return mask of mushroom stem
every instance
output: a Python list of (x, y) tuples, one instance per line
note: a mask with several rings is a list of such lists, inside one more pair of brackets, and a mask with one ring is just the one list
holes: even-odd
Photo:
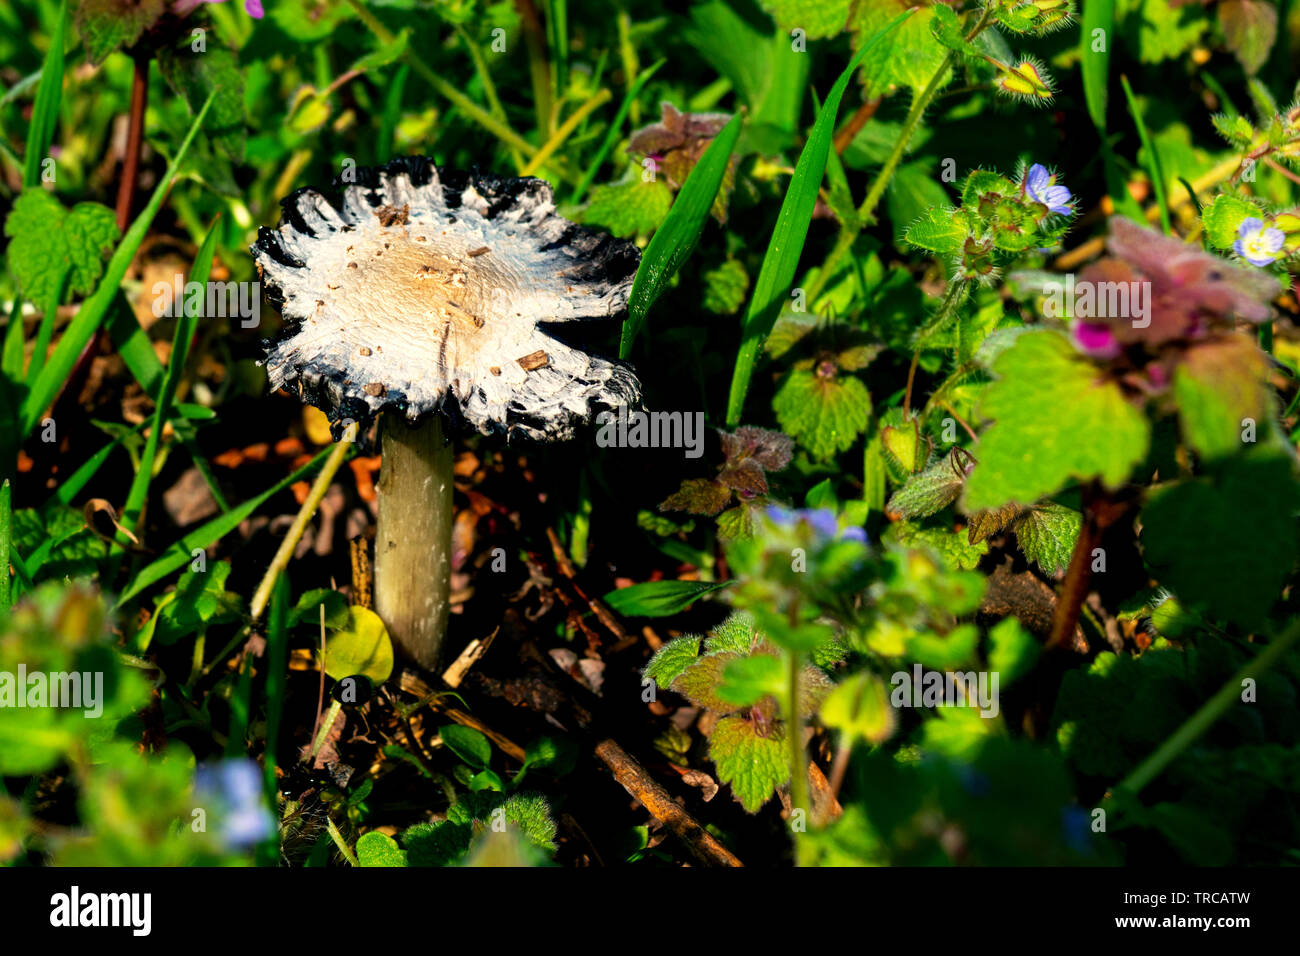
[(424, 668), (435, 671), (447, 627), (449, 608), (453, 475), (452, 445), (445, 438), (440, 414), (431, 414), (412, 427), (399, 415), (389, 412), (381, 417), (382, 466), (378, 489), (378, 514), (375, 545), (375, 576), (374, 607), (398, 647)]

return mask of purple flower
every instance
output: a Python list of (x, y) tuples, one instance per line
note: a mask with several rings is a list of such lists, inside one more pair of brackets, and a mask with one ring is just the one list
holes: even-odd
[(196, 771), (195, 790), (196, 800), (212, 812), (220, 821), (218, 838), (222, 846), (230, 851), (247, 849), (268, 838), (274, 832), (275, 822), (263, 800), (263, 782), (260, 768), (253, 760), (237, 759), (199, 767)]
[(1240, 224), (1233, 247), (1234, 251), (1252, 265), (1259, 267), (1264, 267), (1272, 264), (1278, 260), (1286, 238), (1284, 233), (1275, 227), (1267, 227), (1261, 219), (1254, 217), (1247, 217)]
[[(204, 2), (211, 3), (225, 2), (222, 0), (174, 0), (173, 11), (180, 16), (186, 16)], [(263, 18), (264, 12), (261, 0), (244, 0), (244, 7), (247, 13), (255, 19)]]
[(1030, 199), (1047, 207), (1049, 212), (1061, 215), (1071, 214), (1074, 210), (1070, 204), (1072, 195), (1066, 187), (1055, 184), (1055, 175), (1049, 172), (1047, 168), (1040, 164), (1033, 164), (1025, 174), (1022, 188)]
[(1077, 347), (1086, 354), (1095, 358), (1110, 359), (1118, 355), (1121, 348), (1112, 328), (1107, 324), (1096, 322), (1078, 321), (1073, 326), (1072, 333)]

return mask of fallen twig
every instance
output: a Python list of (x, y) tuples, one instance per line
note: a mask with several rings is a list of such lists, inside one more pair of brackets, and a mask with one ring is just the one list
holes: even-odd
[(606, 738), (595, 747), (596, 756), (610, 769), (621, 786), (644, 806), (648, 812), (673, 832), (697, 860), (709, 866), (741, 867), (743, 863), (672, 798), (635, 759), (630, 756), (612, 739)]

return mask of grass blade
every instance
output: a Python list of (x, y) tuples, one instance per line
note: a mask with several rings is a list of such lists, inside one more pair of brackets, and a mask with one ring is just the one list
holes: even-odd
[(742, 341), (735, 365), (728, 403), (727, 422), (730, 427), (738, 425), (757, 356), (774, 323), (786, 292), (792, 284), (807, 235), (822, 179), (825, 173), (840, 102), (855, 70), (873, 47), (913, 12), (907, 11), (897, 16), (865, 43), (841, 74), (829, 93), (797, 162), (758, 276), (742, 328)]
[[(125, 435), (107, 444), (93, 455), (54, 491), (53, 499), (63, 506), (69, 506), (74, 498), (79, 494), (106, 462), (114, 450), (122, 445)], [(143, 426), (137, 425), (127, 434), (132, 434)]]
[(65, 37), (67, 13), (66, 2), (60, 4), (56, 29), (45, 59), (27, 138), (23, 181), (24, 189), (40, 185), (42, 172), (42, 165), (49, 152), (60, 110), (65, 63)]
[(569, 197), (569, 202), (576, 204), (581, 200), (619, 137), (623, 123), (645, 84), (666, 61), (661, 59), (640, 73), (628, 90), (618, 111), (592, 161)]
[(1129, 109), (1137, 129), (1142, 146), (1148, 157), (1150, 165), (1148, 169), (1159, 210), (1162, 228), (1166, 234), (1172, 234), (1172, 228), (1163, 169), (1159, 154), (1151, 140), (1129, 83), (1126, 76), (1121, 75), (1121, 82)]
[(10, 481), (6, 478), (0, 488), (0, 555), (6, 556), (6, 560), (0, 560), (0, 613), (7, 613), (11, 605), (10, 563), (7, 557), (10, 551), (12, 533), (11, 490)]
[(623, 324), (619, 357), (626, 358), (644, 322), (648, 310), (695, 247), (724, 176), (741, 129), (742, 117), (738, 112), (708, 146), (704, 154), (688, 176), (663, 223), (656, 231), (641, 260), (629, 298), (627, 318)]
[(119, 291), (120, 285), (153, 220), (161, 206), (182, 163), (215, 98), (217, 90), (213, 90), (198, 113), (181, 145), (154, 191), (147, 206), (130, 227), (112, 256), (96, 290), (83, 304), (62, 336), (58, 345), (24, 401), (20, 414), (20, 436), (25, 437), (30, 434), (43, 412), (55, 398), (70, 374), (80, 354), (99, 328)]
[[(1114, 0), (1091, 0), (1083, 7), (1080, 47), (1081, 68), (1086, 105), (1090, 116), (1098, 131), (1104, 134), (1106, 126), (1106, 113), (1108, 97), (1109, 46), (1105, 44), (1114, 36)], [(1100, 52), (1094, 48), (1094, 38), (1098, 30), (1102, 31), (1103, 44)]]
[(124, 294), (119, 294), (115, 306), (111, 307), (107, 325), (107, 333), (115, 351), (121, 358), (146, 395), (156, 399), (164, 371), (147, 334), (141, 326)]
[(333, 450), (331, 446), (322, 450), (310, 461), (256, 497), (217, 517), (182, 538), (166, 550), (162, 556), (144, 568), (118, 598), (118, 607), (153, 584), (187, 564), (193, 559), (193, 550), (208, 548), (234, 529), (270, 498), (311, 474)]
[[(152, 426), (147, 438), (140, 464), (132, 483), (122, 514), (122, 524), (128, 531), (134, 531), (147, 499), (160, 438), (180, 377), (184, 370), (190, 344), (199, 318), (182, 305), (176, 325), (170, 358), (156, 398)], [(189, 279), (201, 288), (206, 287), (213, 258), (220, 216), (206, 234), (190, 271)]]
[[(275, 807), (278, 779), (276, 773), (279, 753), (278, 744), (286, 694), (288, 662), (288, 626), (290, 593), (287, 577), (283, 576), (276, 581), (270, 604), (267, 625), (265, 700), (265, 741), (263, 757), (263, 770), (267, 798)], [(279, 853), (279, 837), (277, 832), (259, 850), (259, 858), (263, 865), (277, 865)]]

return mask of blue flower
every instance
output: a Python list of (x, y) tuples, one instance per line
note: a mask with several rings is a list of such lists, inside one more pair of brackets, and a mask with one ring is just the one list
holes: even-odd
[(1042, 164), (1034, 164), (1026, 172), (1023, 183), (1025, 194), (1032, 200), (1046, 206), (1049, 212), (1061, 215), (1067, 215), (1073, 213), (1073, 208), (1070, 204), (1073, 196), (1066, 187), (1055, 184), (1055, 175), (1051, 173)]
[(1088, 812), (1082, 808), (1075, 806), (1062, 807), (1061, 814), (1062, 835), (1067, 845), (1076, 852), (1082, 854), (1087, 854), (1091, 852), (1091, 818)]
[(261, 770), (253, 760), (241, 759), (223, 761), (214, 765), (201, 766), (196, 770), (195, 783), (196, 798), (200, 805), (207, 805), (220, 820), (218, 838), (222, 846), (230, 851), (247, 849), (268, 838), (274, 832), (275, 822), (263, 801), (263, 783)]
[(769, 505), (766, 510), (767, 516), (774, 524), (793, 531), (800, 523), (806, 524), (819, 538), (829, 540), (837, 539), (857, 541), (866, 544), (868, 540), (865, 530), (859, 526), (850, 526), (841, 530), (836, 514), (830, 508), (810, 509), (790, 509), (777, 505)]
[(1284, 233), (1275, 227), (1266, 227), (1261, 219), (1254, 217), (1247, 217), (1240, 224), (1233, 247), (1234, 251), (1252, 265), (1259, 267), (1271, 265), (1279, 259), (1286, 238)]

